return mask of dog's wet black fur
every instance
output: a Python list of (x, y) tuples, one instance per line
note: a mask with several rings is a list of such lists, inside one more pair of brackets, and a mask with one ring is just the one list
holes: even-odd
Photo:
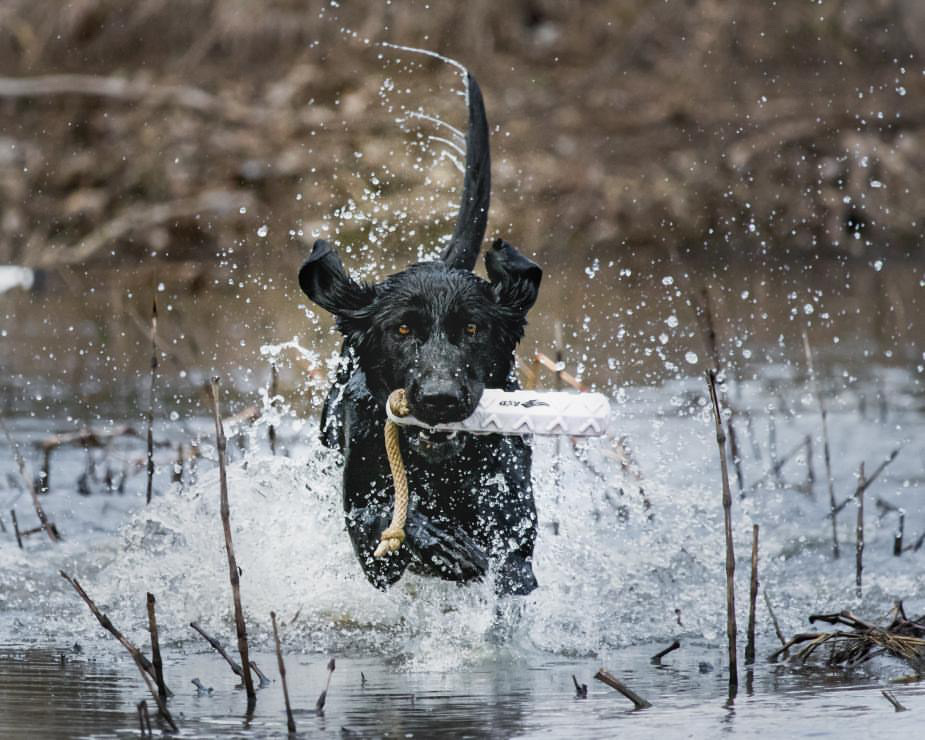
[(459, 223), (440, 260), (414, 265), (376, 285), (364, 285), (349, 278), (332, 246), (319, 240), (299, 274), (300, 286), (311, 299), (333, 314), (345, 338), (341, 368), (325, 403), (322, 419), (322, 441), (344, 453), (344, 510), (355, 552), (370, 582), (383, 589), (397, 581), (406, 569), (454, 581), (481, 579), (492, 565), (499, 594), (527, 594), (537, 586), (531, 565), (537, 524), (531, 481), (531, 449), (522, 437), (436, 433), (402, 430), (401, 443), (411, 494), (405, 541), (399, 550), (381, 559), (372, 555), (390, 521), (393, 504), (392, 480), (383, 444), (386, 398), (396, 388), (405, 388), (412, 414), (430, 424), (463, 420), (474, 410), (485, 388), (515, 389), (514, 352), (537, 294), (542, 270), (505, 241), (496, 240), (485, 258), (489, 281), (472, 274), (487, 222), (490, 182), (487, 123), (479, 87), (470, 75), (466, 173)]

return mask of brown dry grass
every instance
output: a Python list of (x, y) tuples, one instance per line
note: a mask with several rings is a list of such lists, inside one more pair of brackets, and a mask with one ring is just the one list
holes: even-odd
[[(433, 240), (445, 227), (419, 224), (448, 209), (457, 176), (451, 167), (413, 169), (415, 151), (378, 98), (383, 77), (401, 71), (384, 65), (366, 39), (427, 46), (468, 63), (483, 83), (495, 134), (495, 195), (491, 226), (540, 255), (547, 262), (665, 251), (672, 245), (693, 254), (868, 253), (870, 249), (915, 252), (925, 206), (922, 94), (925, 90), (915, 29), (923, 13), (914, 1), (842, 0), (825, 3), (616, 0), (440, 3), (350, 3), (226, 0), (77, 0), (50, 14), (47, 4), (10, 0), (0, 8), (0, 66), (11, 79), (67, 74), (62, 83), (116, 80), (119, 94), (0, 94), (0, 262), (94, 265), (159, 258), (164, 271), (193, 282), (213, 274), (230, 244), (239, 263), (272, 258), (288, 245), (289, 230), (311, 232), (349, 199), (362, 199), (362, 180), (389, 169), (381, 201), (410, 215), (383, 241), (406, 262), (410, 242)], [(403, 78), (414, 88), (414, 102), (454, 114), (448, 71), (427, 59)], [(342, 231), (344, 242), (364, 242), (367, 226)], [(256, 227), (267, 223), (271, 238), (255, 239)]]

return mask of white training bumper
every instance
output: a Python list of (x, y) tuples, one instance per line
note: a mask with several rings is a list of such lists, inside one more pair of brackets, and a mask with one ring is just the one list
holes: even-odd
[(572, 436), (581, 437), (604, 436), (609, 412), (608, 398), (600, 393), (541, 392), (524, 390), (508, 391), (486, 388), (476, 409), (471, 416), (459, 422), (430, 425), (410, 415), (401, 417), (394, 415), (387, 404), (387, 413), (390, 420), (399, 426), (415, 426), (436, 431), (460, 431), (478, 434), (498, 433), (512, 435)]

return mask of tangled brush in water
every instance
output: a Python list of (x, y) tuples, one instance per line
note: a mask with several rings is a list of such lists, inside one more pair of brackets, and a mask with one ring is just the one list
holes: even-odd
[(793, 657), (804, 664), (820, 646), (828, 644), (830, 649), (827, 664), (849, 668), (854, 667), (875, 657), (886, 654), (905, 661), (920, 675), (925, 673), (925, 615), (912, 619), (907, 618), (901, 601), (897, 603), (892, 611), (893, 619), (888, 626), (882, 627), (863, 621), (846, 609), (836, 614), (815, 614), (808, 617), (811, 623), (819, 622), (850, 627), (850, 631), (841, 630), (824, 632), (801, 633), (794, 636), (768, 658), (773, 662), (799, 643), (804, 645)]

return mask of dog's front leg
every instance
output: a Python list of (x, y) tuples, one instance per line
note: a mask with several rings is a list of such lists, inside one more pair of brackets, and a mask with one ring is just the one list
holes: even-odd
[(499, 563), (495, 587), (498, 595), (528, 595), (538, 586), (532, 565), (534, 546), (537, 534), (537, 518), (530, 473), (532, 452), (528, 444), (520, 437), (504, 437), (499, 444), (500, 450), (496, 460), (502, 464), (503, 483), (495, 476), (484, 486), (480, 501), (480, 524), (487, 531), (492, 558)]
[(380, 541), (381, 534), (389, 525), (391, 517), (390, 512), (380, 504), (370, 504), (349, 509), (346, 514), (346, 526), (358, 559), (368, 580), (378, 589), (384, 590), (400, 579), (411, 560), (411, 555), (407, 547), (403, 546), (396, 551), (379, 558), (374, 557), (374, 552)]
[(415, 572), (452, 581), (468, 581), (483, 577), (487, 572), (488, 558), (485, 552), (462, 528), (436, 524), (423, 514), (413, 510), (409, 511), (405, 527), (406, 539), (397, 551), (377, 559), (372, 555), (380, 541), (381, 533), (390, 523), (391, 515), (378, 504), (352, 508), (346, 516), (347, 528), (358, 558), (369, 581), (378, 588), (384, 590), (398, 580), (410, 564)]

